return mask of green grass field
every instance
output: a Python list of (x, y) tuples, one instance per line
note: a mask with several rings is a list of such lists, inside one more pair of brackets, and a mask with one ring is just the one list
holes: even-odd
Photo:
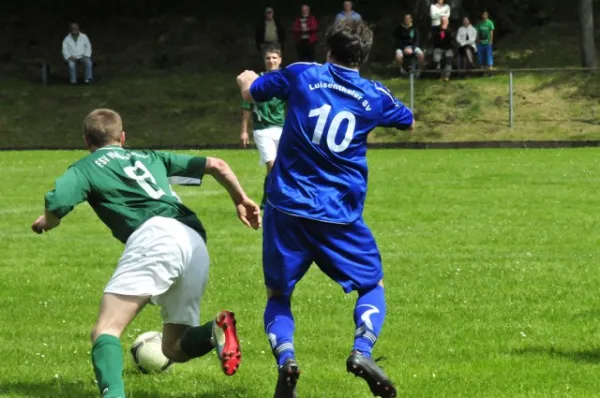
[[(600, 303), (598, 299), (600, 247), (597, 218), (600, 153), (595, 149), (572, 150), (370, 151), (371, 181), (365, 216), (379, 243), (385, 266), (389, 316), (375, 353), (388, 357), (384, 364), (403, 397), (600, 397)], [(30, 223), (42, 212), (43, 196), (60, 173), (84, 152), (1, 152), (0, 159), (1, 222), (0, 269), (0, 309), (1, 397), (97, 397), (90, 361), (88, 334), (95, 319), (102, 288), (109, 278), (123, 247), (83, 204), (56, 230), (39, 237), (30, 231)], [(137, 375), (128, 359), (125, 377), (129, 398), (198, 397), (272, 397), (276, 371), (262, 327), (264, 296), (261, 266), (261, 233), (242, 228), (224, 191), (209, 178), (202, 188), (177, 188), (185, 203), (198, 212), (207, 228), (212, 264), (210, 281), (202, 306), (202, 319), (208, 319), (223, 307), (236, 310), (244, 357), (239, 373), (230, 379), (222, 375), (214, 354), (173, 368), (169, 373), (153, 376)], [(300, 397), (369, 397), (367, 386), (346, 374), (344, 362), (352, 343), (354, 295), (346, 295), (315, 268), (299, 285), (293, 302), (297, 323), (296, 347), (303, 372), (299, 385)], [(251, 195), (260, 200), (263, 170), (257, 166), (257, 154), (250, 151), (212, 151), (205, 154), (228, 159)], [(138, 333), (161, 328), (157, 307), (147, 307), (123, 335), (126, 349)]]

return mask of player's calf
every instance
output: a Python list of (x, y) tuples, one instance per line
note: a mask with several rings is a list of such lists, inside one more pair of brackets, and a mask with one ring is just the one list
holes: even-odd
[(293, 337), (295, 328), (295, 324), (291, 308), (291, 300), (289, 296), (285, 296), (277, 292), (269, 291), (267, 304), (264, 314), (264, 327), (272, 349), (273, 354), (280, 368), (288, 359), (295, 359), (295, 350), (293, 342)]
[(358, 352), (367, 357), (371, 357), (371, 352), (377, 340), (382, 329), (386, 314), (386, 305), (384, 289), (381, 283), (372, 288), (359, 291), (359, 295), (355, 306), (354, 317), (356, 326), (355, 339), (353, 350)]
[(119, 338), (122, 332), (148, 301), (150, 297), (125, 296), (108, 293), (104, 295), (101, 303), (99, 316), (91, 334), (93, 344), (92, 351), (92, 362), (99, 389), (103, 397), (118, 398), (125, 398), (124, 383), (122, 378), (123, 368), (123, 355), (121, 343)]

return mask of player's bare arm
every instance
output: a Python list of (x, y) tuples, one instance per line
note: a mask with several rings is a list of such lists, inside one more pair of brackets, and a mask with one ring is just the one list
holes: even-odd
[(48, 231), (57, 227), (60, 223), (60, 219), (53, 213), (45, 209), (45, 214), (37, 218), (35, 222), (32, 225), (32, 230), (38, 234), (42, 234), (43, 232)]
[(222, 159), (207, 157), (205, 169), (205, 173), (211, 175), (227, 190), (237, 209), (238, 217), (245, 225), (254, 229), (260, 228), (261, 224), (260, 207), (248, 197), (239, 182), (236, 176), (227, 163)]
[(250, 110), (244, 109), (242, 111), (242, 122), (240, 139), (243, 147), (247, 147), (249, 144), (249, 139), (248, 130), (250, 122), (252, 116), (252, 112)]
[(243, 99), (249, 102), (254, 102), (254, 101), (250, 93), (250, 88), (253, 82), (259, 77), (257, 73), (253, 71), (246, 70), (239, 75), (236, 80), (239, 88), (240, 88), (241, 94)]

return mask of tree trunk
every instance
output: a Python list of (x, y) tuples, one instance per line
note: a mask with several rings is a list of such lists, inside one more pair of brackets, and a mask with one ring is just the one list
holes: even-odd
[(593, 68), (597, 67), (596, 49), (595, 45), (593, 17), (593, 0), (580, 0), (579, 9), (581, 36), (582, 62), (583, 67)]

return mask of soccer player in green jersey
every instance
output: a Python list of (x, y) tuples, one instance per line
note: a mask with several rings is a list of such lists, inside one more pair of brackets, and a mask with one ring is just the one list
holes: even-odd
[[(249, 141), (248, 129), (252, 118), (253, 137), (259, 152), (260, 161), (259, 165), (266, 165), (267, 177), (273, 166), (275, 160), (285, 118), (285, 102), (276, 98), (274, 98), (266, 102), (258, 103), (242, 102), (242, 121), (241, 134), (240, 138), (244, 147), (248, 147)], [(265, 50), (264, 57), (266, 73), (276, 71), (280, 69), (282, 61), (281, 51), (276, 47), (269, 47)], [(266, 193), (263, 192), (263, 196), (261, 204), (262, 209), (266, 200)], [(265, 189), (267, 179), (265, 178)]]
[(205, 174), (211, 175), (228, 191), (235, 205), (239, 219), (246, 225), (255, 229), (261, 228), (260, 209), (245, 193), (232, 170), (223, 160), (210, 157), (198, 157), (151, 151), (137, 151), (124, 149), (125, 135), (119, 114), (109, 109), (98, 109), (87, 115), (84, 124), (85, 141), (91, 153), (71, 166), (55, 183), (55, 188), (46, 194), (44, 214), (33, 223), (32, 229), (39, 234), (57, 227), (65, 216), (79, 203), (87, 201), (99, 217), (110, 229), (114, 237), (125, 244), (124, 252), (112, 277), (105, 288), (97, 321), (91, 333), (93, 366), (100, 391), (104, 398), (124, 398), (123, 359), (120, 337), (122, 332), (147, 303), (160, 305), (163, 322), (162, 352), (173, 362), (184, 362), (204, 355), (216, 348), (223, 371), (228, 375), (234, 375), (240, 363), (241, 356), (233, 312), (221, 311), (215, 319), (202, 325), (199, 322), (199, 304), (207, 282), (209, 265), (205, 231), (198, 217), (175, 197), (169, 186), (168, 176), (202, 179)]

